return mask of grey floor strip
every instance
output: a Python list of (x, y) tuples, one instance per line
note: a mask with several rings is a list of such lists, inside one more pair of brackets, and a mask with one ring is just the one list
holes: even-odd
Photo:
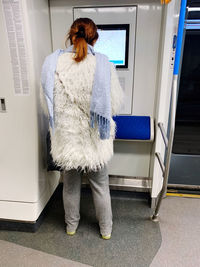
[(86, 264), (97, 267), (104, 267), (102, 266), (115, 267), (133, 267), (145, 267), (149, 266), (157, 252), (161, 244), (161, 236), (159, 226), (150, 220), (151, 210), (146, 199), (140, 199), (132, 198), (130, 193), (126, 197), (124, 193), (119, 197), (114, 194), (112, 198), (113, 220), (113, 230), (111, 240), (103, 240), (100, 235), (97, 221), (95, 217), (95, 212), (91, 192), (89, 191), (83, 191), (81, 201), (81, 219), (79, 227), (75, 236), (68, 236), (65, 232), (64, 211), (62, 197), (62, 190), (59, 191), (57, 197), (52, 203), (47, 214), (40, 227), (36, 233), (31, 233), (15, 231), (10, 231), (2, 230), (0, 233), (0, 239), (16, 243), (20, 245), (38, 250), (61, 257)]
[(168, 197), (163, 200), (160, 212), (160, 225), (162, 237), (162, 243), (160, 248), (151, 265), (151, 267), (187, 267), (200, 266), (200, 199), (196, 199), (175, 197)]
[(1, 252), (0, 261), (0, 266), (3, 267), (53, 267), (57, 266), (62, 267), (89, 267), (89, 265), (85, 265), (80, 263), (69, 260), (49, 254), (36, 250), (29, 248), (24, 247), (13, 243), (1, 240), (0, 241), (0, 254)]

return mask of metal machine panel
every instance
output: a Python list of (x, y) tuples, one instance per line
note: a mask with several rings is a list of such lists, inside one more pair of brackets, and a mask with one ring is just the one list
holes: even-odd
[(119, 114), (131, 114), (132, 110), (132, 97), (133, 91), (134, 63), (135, 41), (136, 19), (136, 6), (123, 7), (125, 6), (119, 7), (94, 7), (96, 6), (88, 8), (88, 7), (73, 8), (74, 15), (74, 19), (81, 17), (86, 17), (90, 18), (97, 24), (111, 24), (115, 25), (120, 24), (129, 24), (130, 26), (129, 36), (128, 53), (128, 68), (120, 69), (116, 69), (123, 88), (125, 92), (125, 102)]

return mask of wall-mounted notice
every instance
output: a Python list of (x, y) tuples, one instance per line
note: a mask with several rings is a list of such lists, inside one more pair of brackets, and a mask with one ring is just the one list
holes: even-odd
[(23, 22), (21, 2), (20, 0), (2, 0), (3, 5), (3, 9), (5, 20), (8, 39), (12, 68), (15, 94), (20, 95), (25, 95), (29, 94), (29, 84), (28, 80), (27, 61), (27, 50), (25, 40), (24, 27)]

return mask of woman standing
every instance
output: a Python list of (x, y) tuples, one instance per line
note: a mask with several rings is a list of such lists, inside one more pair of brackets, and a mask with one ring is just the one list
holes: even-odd
[(54, 162), (63, 168), (63, 199), (65, 214), (66, 230), (67, 234), (71, 235), (75, 234), (79, 223), (80, 215), (79, 211), (80, 207), (81, 179), (82, 172), (87, 175), (92, 191), (96, 214), (99, 223), (101, 236), (105, 239), (110, 239), (112, 230), (112, 214), (107, 164), (113, 155), (113, 140), (115, 137), (116, 126), (112, 116), (118, 114), (124, 100), (124, 94), (119, 82), (114, 64), (110, 63), (105, 55), (95, 53), (93, 47), (98, 38), (97, 27), (91, 19), (85, 18), (78, 18), (71, 26), (68, 36), (71, 46), (58, 55), (54, 76), (53, 104), (54, 112), (54, 133), (50, 127), (51, 141), (51, 152)]

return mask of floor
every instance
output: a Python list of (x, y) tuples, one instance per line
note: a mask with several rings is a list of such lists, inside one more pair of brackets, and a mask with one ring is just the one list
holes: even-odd
[(187, 267), (200, 266), (200, 199), (196, 199), (175, 197), (168, 197), (163, 200), (160, 212), (159, 223), (154, 223), (149, 220), (151, 211), (146, 200), (134, 197), (132, 197), (132, 193), (119, 195), (112, 193), (112, 201), (114, 220), (114, 226), (111, 240), (106, 241), (101, 239), (99, 232), (98, 225), (95, 218), (91, 194), (90, 190), (83, 190), (81, 204), (81, 221), (76, 235), (72, 237), (67, 236), (64, 231), (65, 227), (63, 220), (64, 213), (63, 212), (61, 193), (62, 188), (59, 188), (52, 203), (51, 209), (39, 229), (36, 233), (28, 233), (13, 231), (0, 231), (0, 248), (1, 254), (0, 263), (0, 267), (30, 267), (77, 266), (122, 266), (141, 267), (145, 266), (156, 267)]
[(162, 237), (162, 244), (151, 265), (151, 267), (191, 267), (195, 267), (200, 266), (200, 199), (173, 197), (168, 197), (163, 200), (162, 206), (160, 212), (160, 226)]
[[(15, 254), (21, 255), (18, 259), (22, 266), (27, 266), (27, 257), (32, 254), (33, 266), (36, 259), (37, 250), (40, 252), (37, 261), (38, 266), (54, 266), (48, 258), (48, 254), (50, 254), (58, 257), (58, 261), (65, 260), (71, 260), (80, 263), (73, 263), (76, 264), (82, 263), (92, 266), (117, 266), (137, 266), (144, 267), (149, 266), (156, 254), (161, 244), (161, 236), (159, 224), (155, 223), (150, 220), (151, 211), (147, 199), (135, 197), (134, 193), (120, 194), (112, 191), (113, 227), (112, 237), (111, 240), (104, 240), (100, 237), (98, 224), (96, 220), (92, 198), (91, 191), (84, 189), (82, 193), (81, 206), (81, 221), (77, 232), (75, 236), (67, 236), (65, 232), (64, 213), (62, 198), (62, 186), (56, 191), (56, 196), (53, 201), (50, 209), (42, 224), (36, 233), (1, 230), (0, 235), (0, 240), (11, 242), (12, 248), (14, 244), (20, 245), (21, 254), (18, 252)], [(10, 261), (15, 262), (15, 258), (12, 250), (4, 249), (4, 265), (0, 266), (17, 266), (9, 263)], [(41, 259), (43, 260), (48, 259), (47, 265), (41, 263)], [(7, 243), (5, 248), (9, 248), (9, 243)], [(63, 263), (59, 266), (69, 266)], [(44, 258), (41, 253), (47, 254)], [(5, 246), (0, 241), (1, 247)], [(18, 246), (14, 251), (19, 251)], [(28, 248), (32, 251), (27, 250)]]
[(56, 267), (54, 266), (63, 267), (85, 267), (89, 266), (60, 257), (45, 253), (38, 250), (33, 249), (2, 240), (0, 240), (0, 250), (1, 254), (0, 259), (0, 267)]

